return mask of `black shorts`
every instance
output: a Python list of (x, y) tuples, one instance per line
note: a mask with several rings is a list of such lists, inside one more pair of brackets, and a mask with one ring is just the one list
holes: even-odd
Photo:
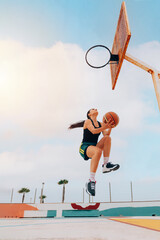
[(80, 146), (79, 151), (80, 155), (85, 159), (83, 160), (88, 160), (89, 158), (86, 153), (88, 147), (91, 146), (96, 146), (96, 143), (94, 143), (82, 142)]

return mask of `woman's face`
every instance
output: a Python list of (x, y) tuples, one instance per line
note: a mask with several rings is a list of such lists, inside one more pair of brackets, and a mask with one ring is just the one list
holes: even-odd
[(98, 114), (98, 113), (97, 109), (91, 109), (89, 113), (90, 118), (92, 116), (97, 116)]

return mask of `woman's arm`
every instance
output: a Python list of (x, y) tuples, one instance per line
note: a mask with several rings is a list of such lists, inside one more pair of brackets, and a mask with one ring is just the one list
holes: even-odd
[(87, 119), (84, 124), (84, 129), (88, 128), (88, 130), (94, 134), (97, 134), (104, 131), (105, 130), (109, 128), (111, 128), (111, 126), (113, 123), (113, 121), (108, 122), (107, 124), (103, 123), (101, 123), (101, 127), (99, 128), (94, 128), (94, 126), (92, 124), (91, 120)]

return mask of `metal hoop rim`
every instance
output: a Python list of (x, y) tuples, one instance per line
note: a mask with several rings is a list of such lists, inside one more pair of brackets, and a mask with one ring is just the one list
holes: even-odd
[[(85, 58), (86, 62), (90, 67), (98, 69), (101, 68), (105, 67), (110, 61), (111, 57), (111, 52), (109, 48), (103, 45), (95, 45), (93, 46), (87, 50), (86, 55), (85, 53)], [(110, 57), (108, 61), (106, 62), (108, 63), (103, 64), (105, 65), (97, 66), (91, 65), (88, 61), (87, 56), (91, 49), (92, 51), (93, 48), (97, 48), (95, 47), (100, 47), (104, 48), (108, 50), (110, 54)]]

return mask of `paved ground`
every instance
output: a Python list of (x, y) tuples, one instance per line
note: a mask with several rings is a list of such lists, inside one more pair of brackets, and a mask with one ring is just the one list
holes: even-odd
[[(130, 240), (160, 240), (160, 231), (149, 229), (142, 227), (131, 225), (121, 222), (114, 221), (107, 218), (65, 218), (59, 219), (53, 218), (49, 219), (45, 218), (43, 219), (0, 219), (0, 240), (48, 240), (60, 240), (64, 239), (79, 240), (85, 239), (84, 240)], [(147, 219), (152, 219), (152, 223), (157, 220), (160, 221), (160, 218), (151, 217)], [(143, 219), (140, 220), (143, 222)]]

